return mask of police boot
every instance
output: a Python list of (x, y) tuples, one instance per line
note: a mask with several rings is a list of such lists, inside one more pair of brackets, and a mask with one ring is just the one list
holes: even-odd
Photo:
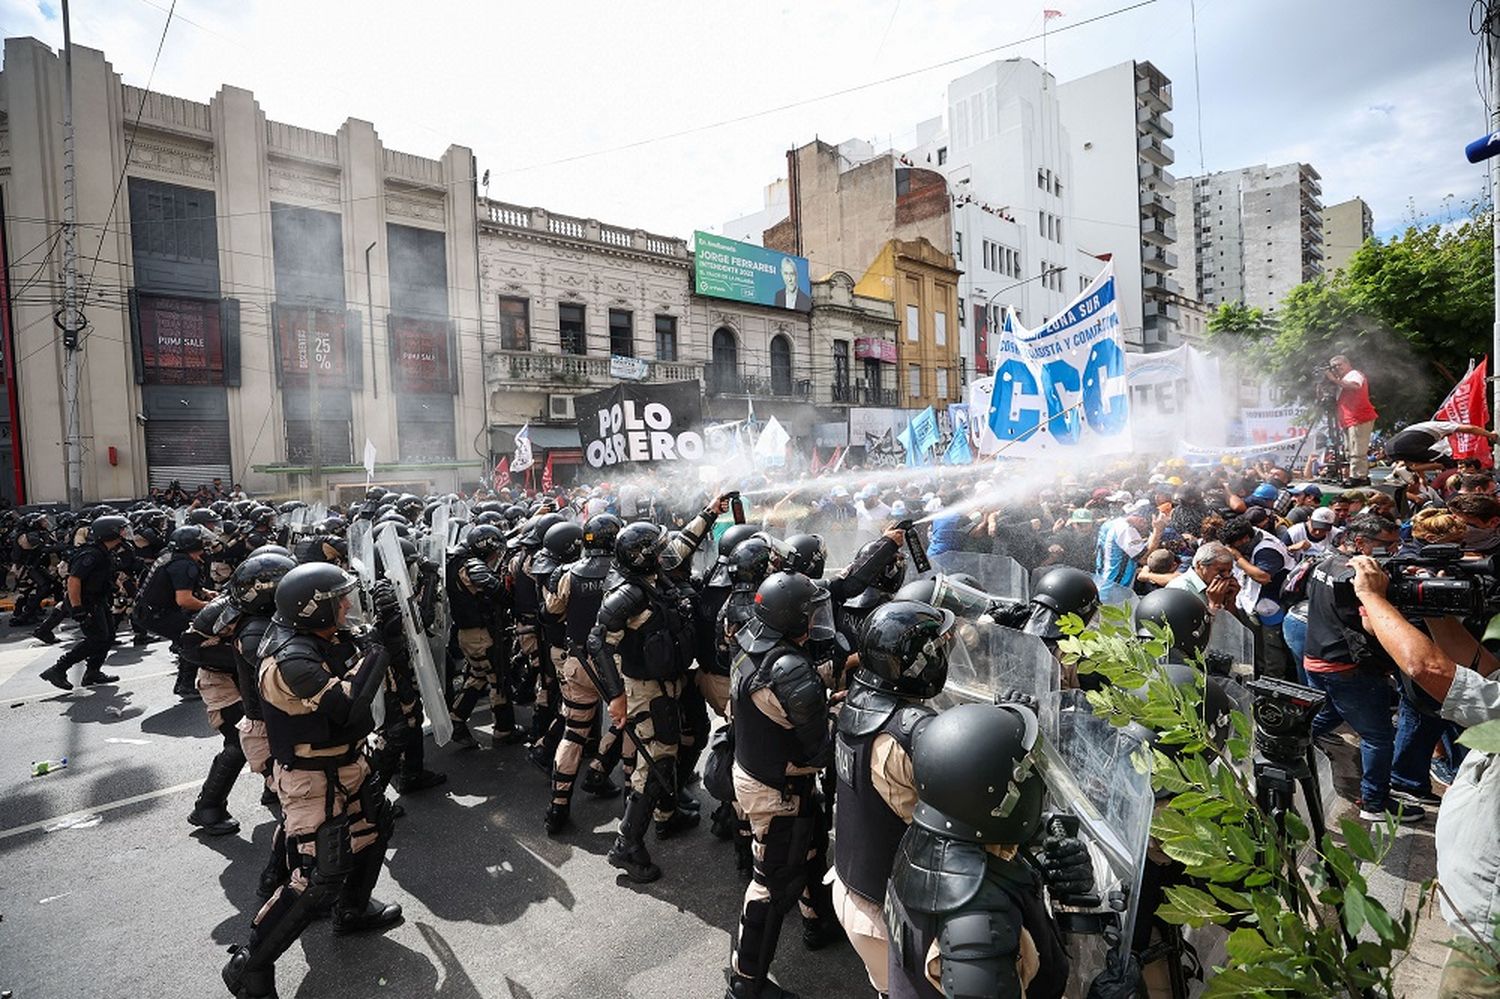
[(233, 834), (239, 832), (240, 824), (229, 813), (226, 806), (228, 797), (245, 762), (244, 754), (226, 749), (215, 756), (194, 807), (188, 818), (188, 822), (203, 829), (206, 834), (213, 836)]
[(384, 852), (383, 842), (377, 839), (377, 843), (353, 856), (354, 869), (345, 881), (333, 910), (333, 925), (336, 932), (343, 934), (383, 929), (402, 922), (402, 910), (400, 904), (380, 902), (370, 896), (380, 873)]
[(736, 817), (732, 805), (727, 802), (721, 802), (710, 815), (710, 830), (715, 837), (721, 840), (729, 840), (734, 837)]
[(278, 999), (275, 984), (274, 964), (251, 970), (246, 967), (252, 956), (248, 947), (232, 947), (230, 960), (222, 970), (222, 979), (232, 995), (239, 999)]
[(45, 622), (32, 631), (32, 637), (37, 639), (48, 645), (57, 644), (60, 640), (54, 632), (53, 628)]
[(105, 673), (101, 666), (90, 665), (85, 671), (80, 682), (84, 686), (92, 686), (117, 683), (120, 679), (119, 675)]
[(725, 999), (797, 999), (797, 994), (784, 989), (775, 983), (768, 980), (756, 980), (731, 974), (729, 986), (725, 994)]
[(189, 664), (179, 663), (177, 670), (177, 675), (173, 690), (175, 695), (184, 700), (201, 700), (201, 696), (196, 688), (195, 683), (197, 668)]
[(397, 791), (404, 795), (442, 785), (447, 782), (447, 775), (424, 768), (425, 749), (419, 729), (413, 738), (406, 739), (402, 748), (399, 772), (392, 782)]
[(585, 768), (585, 772), (580, 784), (583, 791), (596, 797), (603, 798), (612, 798), (618, 796), (621, 792), (620, 787), (613, 782), (606, 771), (591, 765)]
[(608, 853), (607, 860), (613, 866), (625, 872), (632, 881), (639, 883), (651, 883), (660, 878), (662, 872), (652, 861), (644, 843), (644, 837), (647, 826), (651, 819), (652, 803), (649, 797), (639, 792), (632, 792), (626, 801), (625, 810), (615, 842)]
[(667, 839), (697, 827), (700, 820), (699, 812), (680, 809), (675, 809), (666, 820), (658, 819), (655, 823), (656, 835), (658, 839)]
[(73, 690), (73, 685), (68, 679), (69, 665), (59, 662), (41, 673), (40, 677), (54, 686), (65, 691)]
[(570, 824), (570, 804), (566, 802), (559, 802), (554, 800), (549, 805), (544, 817), (544, 825), (546, 833), (550, 836), (558, 834)]
[(783, 915), (769, 900), (756, 899), (745, 903), (734, 948), (729, 989), (726, 993), (726, 999), (770, 999), (796, 996), (768, 980), (769, 968), (776, 951)]
[(453, 730), (451, 740), (454, 745), (460, 748), (477, 748), (476, 740), (466, 721), (455, 717), (451, 719)]
[(514, 705), (509, 703), (493, 707), (494, 721), (492, 731), (492, 745), (515, 745), (525, 741), (527, 731), (516, 724)]

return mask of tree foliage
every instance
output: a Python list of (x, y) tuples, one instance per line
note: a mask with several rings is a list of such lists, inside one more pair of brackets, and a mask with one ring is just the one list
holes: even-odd
[(1281, 304), (1272, 320), (1240, 304), (1221, 306), (1210, 319), (1211, 345), (1243, 355), (1253, 367), (1263, 371), (1292, 398), (1307, 401), (1317, 380), (1312, 370), (1335, 353), (1345, 353), (1370, 379), (1372, 399), (1381, 415), (1380, 425), (1429, 419), (1451, 386), (1462, 376), (1469, 359), (1487, 355), (1491, 345), (1494, 311), (1493, 213), (1488, 206), (1473, 206), (1468, 217), (1454, 225), (1414, 227), (1387, 241), (1368, 240), (1339, 272), (1296, 286)]
[(1416, 911), (1389, 912), (1372, 894), (1363, 872), (1381, 862), (1397, 834), (1394, 820), (1370, 829), (1346, 818), (1339, 823), (1340, 843), (1327, 834), (1318, 842), (1294, 810), (1279, 825), (1260, 806), (1250, 780), (1251, 722), (1244, 714), (1233, 714), (1233, 732), (1217, 746), (1205, 705), (1203, 670), (1191, 688), (1172, 684), (1159, 661), (1171, 644), (1169, 632), (1151, 626), (1155, 637), (1145, 641), (1135, 638), (1125, 613), (1106, 606), (1096, 627), (1087, 629), (1076, 616), (1064, 620), (1059, 652), (1081, 672), (1102, 675), (1106, 684), (1087, 695), (1096, 712), (1120, 727), (1138, 722), (1158, 734), (1149, 761), (1153, 786), (1169, 796), (1159, 804), (1151, 833), (1162, 852), (1184, 866), (1186, 877), (1164, 889), (1165, 900), (1156, 915), (1168, 923), (1198, 927), (1215, 923), (1228, 933), (1226, 963), (1207, 977), (1205, 996), (1339, 996), (1394, 995), (1393, 968), (1413, 942)]

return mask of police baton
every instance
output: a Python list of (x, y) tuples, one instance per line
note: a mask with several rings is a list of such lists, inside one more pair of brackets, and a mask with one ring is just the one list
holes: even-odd
[[(656, 780), (666, 791), (669, 800), (675, 804), (679, 790), (674, 786), (669, 786), (666, 778), (658, 769), (658, 764), (647, 749), (644, 740), (637, 735), (635, 728), (628, 715), (621, 728), (622, 734), (629, 736), (636, 749), (638, 757), (646, 763), (649, 775)], [(605, 688), (585, 648), (583, 654), (577, 657), (580, 665), (603, 699), (605, 695)], [(607, 717), (607, 701), (604, 709)]]

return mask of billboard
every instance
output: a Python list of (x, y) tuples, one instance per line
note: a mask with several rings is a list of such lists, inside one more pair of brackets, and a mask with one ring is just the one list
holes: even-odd
[(803, 312), (811, 311), (810, 282), (808, 260), (804, 258), (698, 231), (694, 235), (695, 294)]
[(574, 397), (577, 428), (588, 466), (595, 469), (623, 466), (622, 470), (649, 465), (701, 461), (705, 447), (701, 430), (701, 387), (697, 381), (644, 385), (620, 383), (609, 389)]
[(305, 386), (309, 369), (317, 369), (320, 384), (344, 384), (348, 373), (346, 358), (346, 313), (342, 310), (288, 306), (277, 303), (274, 309), (274, 322), (280, 377), (282, 385)]
[(391, 350), (392, 378), (398, 390), (431, 394), (456, 392), (450, 353), (451, 328), (449, 321), (390, 315), (388, 321)]
[(140, 351), (147, 382), (157, 384), (220, 385), (224, 383), (224, 370), (219, 301), (211, 301), (142, 295), (138, 301)]

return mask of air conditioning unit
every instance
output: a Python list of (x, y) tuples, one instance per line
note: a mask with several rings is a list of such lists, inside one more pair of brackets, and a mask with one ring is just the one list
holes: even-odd
[(552, 420), (575, 420), (574, 400), (572, 396), (562, 395), (548, 395), (548, 417)]

